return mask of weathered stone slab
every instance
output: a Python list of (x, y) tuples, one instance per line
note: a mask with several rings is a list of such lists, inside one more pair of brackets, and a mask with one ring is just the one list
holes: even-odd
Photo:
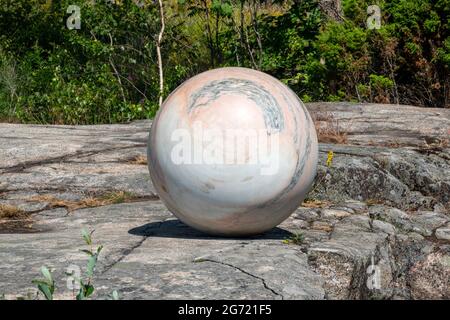
[(450, 132), (450, 109), (438, 108), (423, 108), (411, 106), (399, 105), (377, 104), (366, 104), (342, 102), (336, 103), (310, 103), (307, 106), (310, 111), (319, 115), (319, 119), (325, 119), (331, 116), (348, 135), (349, 143), (363, 145), (400, 146), (422, 146), (425, 144), (437, 144), (449, 138)]
[[(145, 159), (146, 143), (150, 122), (142, 121), (119, 125), (91, 126), (48, 126), (0, 124), (0, 294), (12, 299), (36, 290), (30, 281), (40, 277), (39, 268), (43, 265), (53, 268), (58, 287), (57, 298), (72, 298), (72, 292), (66, 286), (68, 266), (86, 267), (86, 256), (78, 250), (86, 248), (80, 234), (82, 228), (94, 230), (94, 243), (105, 245), (93, 280), (97, 290), (95, 298), (102, 299), (116, 288), (123, 299), (197, 299), (204, 298), (281, 299), (400, 299), (449, 298), (448, 230), (449, 220), (450, 152), (444, 141), (449, 128), (450, 110), (384, 105), (337, 104), (308, 104), (309, 110), (330, 113), (347, 132), (348, 144), (320, 144), (319, 175), (306, 203), (276, 229), (258, 237), (239, 239), (209, 237), (190, 228), (175, 219), (159, 200), (151, 184)], [(379, 289), (370, 272), (372, 264), (380, 270)], [(334, 151), (330, 168), (326, 164), (329, 151)]]

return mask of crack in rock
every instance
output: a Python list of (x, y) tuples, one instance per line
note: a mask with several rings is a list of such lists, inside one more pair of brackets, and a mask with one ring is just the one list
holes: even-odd
[(106, 265), (100, 273), (100, 275), (103, 275), (114, 267), (115, 265), (119, 263), (134, 251), (134, 250), (138, 248), (147, 240), (148, 236), (144, 236), (139, 242), (129, 248), (123, 249), (120, 256), (118, 259), (107, 265)]
[(81, 151), (56, 157), (40, 160), (23, 162), (13, 166), (9, 167), (0, 167), (0, 170), (2, 170), (2, 173), (18, 173), (22, 172), (27, 169), (37, 166), (56, 163), (72, 158), (82, 158), (99, 154), (104, 152), (108, 152), (116, 150), (120, 150), (131, 149), (135, 148), (146, 147), (146, 144), (137, 144), (132, 146), (112, 147), (99, 150), (92, 150), (83, 152)]
[(281, 297), (282, 300), (284, 300), (284, 296), (268, 286), (265, 279), (261, 277), (255, 275), (241, 268), (228, 263), (207, 258), (202, 258), (193, 261), (198, 263), (201, 262), (208, 262), (215, 263), (230, 267), (243, 273), (249, 276), (259, 280), (261, 281), (265, 289), (270, 291), (271, 292), (275, 295)]
[[(109, 264), (104, 267), (100, 274), (103, 275), (114, 267), (114, 266), (122, 261), (136, 249), (143, 245), (143, 244), (151, 235), (147, 234), (149, 235), (144, 235), (142, 239), (140, 241), (129, 248), (127, 248), (121, 252), (121, 256), (116, 260)], [(149, 228), (150, 230), (145, 230), (146, 234), (151, 230), (152, 229), (159, 229), (166, 220), (171, 218), (168, 218), (161, 221), (155, 226), (151, 228)]]

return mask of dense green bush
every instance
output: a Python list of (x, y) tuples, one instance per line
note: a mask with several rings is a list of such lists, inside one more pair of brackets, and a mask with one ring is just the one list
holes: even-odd
[[(0, 101), (0, 115), (8, 118), (41, 123), (59, 123), (80, 124), (110, 122), (120, 122), (153, 116), (157, 108), (157, 98), (159, 94), (154, 35), (159, 31), (159, 22), (156, 8), (152, 6), (140, 8), (131, 0), (113, 4), (103, 1), (94, 2), (87, 0), (77, 1), (67, 0), (55, 2), (33, 0), (1, 0), (0, 13), (0, 56), (0, 70), (9, 70), (1, 74)], [(80, 6), (82, 14), (82, 26), (80, 30), (70, 30), (66, 28), (67, 8), (71, 4), (76, 4)], [(166, 78), (168, 91), (187, 77), (181, 66), (174, 65), (174, 69)], [(168, 27), (167, 36), (173, 36), (173, 31)]]
[[(449, 50), (450, 1), (404, 0), (378, 1), (382, 14), (382, 27), (378, 30), (369, 30), (366, 25), (368, 15), (366, 9), (373, 1), (359, 0), (343, 0), (344, 18), (341, 22), (331, 21), (318, 13), (316, 1), (296, 1), (287, 12), (282, 15), (264, 17), (267, 38), (265, 70), (286, 81), (304, 100), (349, 100), (373, 102), (394, 102), (439, 107), (450, 106), (450, 66), (448, 58)], [(275, 35), (276, 41), (270, 41), (270, 35)]]
[[(316, 0), (165, 0), (166, 28), (162, 49), (165, 75), (165, 95), (189, 77), (208, 69), (223, 66), (241, 66), (259, 69), (269, 73), (285, 82), (304, 100), (351, 101), (413, 104), (423, 106), (450, 107), (450, 0), (377, 0), (382, 12), (382, 27), (378, 30), (369, 30), (366, 25), (368, 6), (373, 4), (371, 0), (342, 0), (342, 17), (336, 21), (326, 16)], [(159, 10), (155, 1), (107, 0), (0, 0), (0, 119), (26, 122), (79, 124), (121, 122), (153, 116), (158, 108), (159, 82), (155, 42), (160, 26)], [(66, 27), (67, 7), (74, 4), (81, 7), (82, 25), (80, 30), (70, 30)], [(134, 2), (147, 3), (140, 7)]]

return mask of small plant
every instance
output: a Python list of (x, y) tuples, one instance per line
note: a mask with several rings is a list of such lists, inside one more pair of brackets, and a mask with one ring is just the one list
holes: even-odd
[(47, 267), (43, 266), (41, 268), (41, 272), (44, 277), (44, 279), (38, 280), (33, 280), (32, 283), (36, 285), (37, 285), (38, 290), (43, 294), (47, 301), (48, 300), (53, 300), (53, 296), (55, 289), (55, 283), (53, 279), (52, 275), (50, 271)]
[(301, 233), (294, 233), (287, 239), (283, 240), (283, 243), (286, 244), (290, 244), (299, 245), (303, 244), (304, 240), (304, 235)]
[(92, 239), (92, 235), (94, 231), (89, 232), (85, 229), (83, 229), (82, 232), (83, 239), (85, 240), (86, 244), (90, 246), (90, 250), (80, 250), (87, 254), (89, 258), (87, 265), (87, 281), (83, 281), (82, 279), (79, 279), (80, 286), (80, 290), (76, 298), (78, 300), (83, 300), (87, 298), (93, 294), (95, 290), (94, 286), (92, 284), (92, 279), (93, 275), (98, 259), (99, 255), (103, 248), (103, 246), (99, 246), (94, 251)]
[(334, 156), (334, 152), (330, 150), (328, 153), (327, 158), (326, 164), (328, 168), (331, 168)]
[[(323, 175), (318, 181), (314, 183), (314, 187), (312, 189), (309, 193), (310, 195), (314, 193), (323, 183), (326, 179), (331, 178), (330, 171), (331, 173), (334, 157), (335, 159), (335, 155), (333, 151), (331, 150), (329, 151), (328, 152), (327, 157), (325, 165), (326, 165), (326, 170)], [(307, 203), (311, 201), (312, 200), (308, 200), (304, 202)]]
[[(80, 283), (79, 290), (77, 294), (74, 288), (74, 297), (78, 300), (84, 300), (92, 296), (95, 290), (95, 288), (92, 282), (93, 276), (98, 260), (100, 254), (103, 248), (101, 245), (94, 249), (92, 238), (94, 231), (88, 232), (85, 228), (82, 231), (82, 236), (85, 242), (90, 248), (81, 250), (84, 253), (89, 257), (87, 262), (86, 279), (84, 280), (80, 278), (74, 278), (74, 282)], [(43, 266), (41, 272), (45, 279), (34, 280), (31, 282), (37, 286), (39, 292), (43, 294), (46, 300), (53, 300), (56, 286), (51, 273), (47, 267)], [(115, 290), (107, 297), (111, 300), (119, 300), (119, 293)], [(67, 275), (74, 277), (73, 273)]]
[(109, 204), (117, 204), (124, 203), (133, 199), (134, 198), (136, 198), (136, 196), (129, 192), (125, 191), (118, 191), (116, 192), (112, 192), (104, 196), (104, 201)]

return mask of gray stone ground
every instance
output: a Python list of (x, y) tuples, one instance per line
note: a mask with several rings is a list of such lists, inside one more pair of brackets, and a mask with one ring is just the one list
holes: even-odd
[[(115, 288), (124, 299), (374, 299), (450, 299), (450, 212), (449, 208), (450, 172), (450, 110), (387, 105), (319, 104), (308, 105), (323, 132), (347, 135), (345, 144), (325, 143), (320, 145), (319, 171), (314, 188), (304, 205), (279, 227), (261, 236), (247, 239), (230, 239), (209, 237), (186, 226), (173, 217), (159, 200), (151, 184), (145, 160), (146, 143), (150, 122), (141, 121), (123, 125), (83, 126), (51, 126), (0, 124), (0, 210), (15, 208), (20, 214), (14, 217), (0, 218), (0, 294), (11, 300), (35, 292), (30, 280), (40, 277), (39, 269), (43, 264), (53, 269), (57, 282), (57, 298), (71, 298), (72, 294), (67, 288), (65, 271), (73, 264), (85, 268), (86, 259), (80, 249), (86, 248), (80, 234), (82, 228), (95, 229), (94, 242), (104, 246), (94, 280), (97, 290), (94, 298), (104, 298)], [(380, 273), (379, 290), (374, 275), (369, 273), (372, 262)], [(331, 169), (325, 165), (328, 151), (335, 152)]]

